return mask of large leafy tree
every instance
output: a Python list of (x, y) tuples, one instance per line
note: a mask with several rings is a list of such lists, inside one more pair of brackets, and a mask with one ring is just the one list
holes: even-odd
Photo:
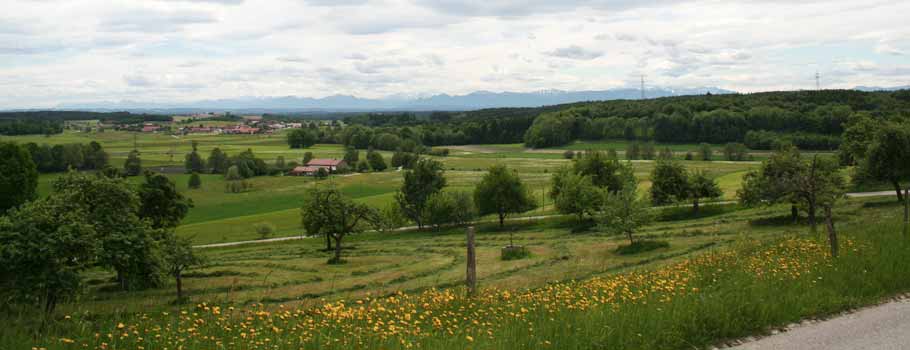
[(216, 146), (210, 153), (208, 160), (208, 167), (211, 171), (211, 173), (218, 174), (225, 174), (230, 166), (230, 161), (228, 155), (221, 150)]
[(332, 187), (324, 188), (317, 187), (309, 191), (301, 211), (302, 219), (302, 224), (309, 235), (323, 235), (334, 240), (335, 246), (333, 258), (329, 260), (329, 264), (341, 263), (342, 241), (346, 235), (364, 230), (368, 224), (377, 220), (377, 213), (371, 208), (363, 204), (357, 203), (346, 197), (337, 189)]
[(89, 169), (96, 170), (104, 168), (108, 165), (109, 157), (100, 144), (95, 141), (91, 141), (88, 146), (83, 148), (84, 153), (84, 168)]
[[(787, 179), (791, 184), (793, 200), (801, 206), (807, 213), (812, 232), (817, 232), (817, 221), (816, 214), (819, 209), (823, 209), (827, 222), (831, 223), (831, 209), (836, 201), (844, 195), (845, 184), (838, 162), (833, 159), (820, 157), (816, 155), (809, 161), (803, 161), (800, 170), (797, 175)], [(833, 232), (833, 227), (828, 227), (832, 245), (832, 255), (837, 255), (836, 248), (836, 239)]]
[(701, 198), (719, 198), (723, 193), (715, 180), (707, 176), (707, 174), (703, 171), (696, 171), (691, 174), (689, 178), (689, 197), (693, 203), (693, 211), (697, 213), (699, 210), (699, 202)]
[(372, 169), (377, 172), (381, 172), (388, 168), (388, 167), (383, 157), (379, 152), (373, 150), (369, 150), (366, 156), (368, 163)]
[(592, 183), (596, 186), (601, 188), (605, 188), (610, 191), (617, 191), (622, 188), (622, 183), (618, 172), (621, 167), (620, 162), (614, 157), (610, 157), (607, 153), (599, 151), (587, 151), (580, 157), (576, 158), (573, 165), (575, 172), (581, 175), (590, 177)]
[(145, 182), (140, 186), (139, 191), (140, 205), (138, 214), (140, 218), (148, 220), (153, 228), (158, 229), (172, 229), (179, 225), (180, 221), (186, 216), (189, 210), (193, 205), (191, 199), (185, 198), (182, 194), (178, 192), (173, 181), (164, 175), (150, 172), (146, 172), (145, 177)]
[(789, 180), (799, 175), (804, 166), (798, 149), (793, 146), (784, 146), (773, 153), (768, 159), (764, 161), (759, 169), (748, 172), (743, 178), (742, 187), (737, 193), (740, 203), (746, 206), (771, 205), (781, 203), (791, 203), (791, 217), (795, 222), (798, 217), (798, 209), (792, 195), (794, 183)]
[(474, 201), (480, 215), (497, 214), (500, 227), (504, 225), (505, 218), (511, 214), (526, 212), (535, 208), (535, 204), (529, 192), (517, 174), (503, 165), (493, 165), (489, 169), (475, 189), (474, 196)]
[(651, 173), (652, 186), (650, 190), (653, 205), (664, 205), (686, 200), (690, 194), (688, 174), (684, 166), (680, 163), (673, 160), (662, 159), (657, 161), (654, 168)]
[(148, 226), (138, 215), (140, 204), (138, 194), (121, 179), (87, 175), (71, 172), (55, 180), (53, 186), (54, 192), (59, 194), (60, 198), (78, 208), (85, 221), (93, 226), (102, 247), (97, 260), (99, 265), (113, 269), (123, 289), (138, 289), (160, 285), (162, 281), (159, 255), (155, 238), (159, 233)]
[(465, 225), (476, 217), (476, 210), (471, 194), (461, 191), (440, 191), (429, 198), (424, 212), (423, 223), (431, 225), (437, 230), (445, 225)]
[(314, 145), (318, 140), (318, 136), (312, 131), (305, 129), (294, 129), (287, 133), (287, 142), (290, 148), (295, 149), (304, 148), (308, 148)]
[(36, 197), (38, 174), (36, 166), (27, 150), (17, 144), (8, 142), (0, 142), (0, 162), (2, 162), (2, 166), (0, 166), (0, 214), (9, 209), (20, 205)]
[(402, 185), (396, 195), (396, 200), (405, 215), (412, 220), (417, 223), (419, 228), (423, 227), (422, 215), (429, 197), (440, 191), (446, 186), (446, 182), (443, 165), (439, 162), (431, 159), (424, 158), (417, 161), (413, 168), (404, 172), (404, 180)]
[(867, 176), (873, 179), (889, 182), (894, 186), (898, 199), (903, 200), (901, 181), (910, 181), (910, 123), (895, 123), (891, 122), (880, 126), (866, 152), (866, 159), (861, 162), (860, 169)]
[(634, 233), (641, 227), (650, 223), (653, 219), (653, 214), (649, 204), (645, 199), (640, 197), (638, 193), (638, 181), (635, 177), (634, 172), (631, 166), (622, 167), (620, 175), (623, 185), (621, 190), (614, 192), (604, 191), (601, 211), (603, 223), (606, 228), (615, 232), (626, 235), (630, 242), (630, 244), (634, 243)]
[(74, 295), (82, 286), (82, 273), (94, 265), (100, 245), (97, 234), (92, 224), (86, 221), (86, 214), (78, 204), (69, 202), (66, 198), (72, 195), (55, 193), (48, 197), (31, 202), (10, 211), (6, 217), (0, 217), (0, 282), (0, 297), (5, 301), (42, 305), (46, 314), (52, 313), (56, 306), (62, 299)]
[(575, 215), (578, 221), (584, 221), (585, 215), (594, 216), (600, 208), (603, 197), (601, 193), (601, 189), (594, 185), (590, 176), (578, 174), (573, 171), (569, 168), (563, 167), (553, 175), (550, 196), (553, 200), (556, 208), (560, 213), (570, 215)]

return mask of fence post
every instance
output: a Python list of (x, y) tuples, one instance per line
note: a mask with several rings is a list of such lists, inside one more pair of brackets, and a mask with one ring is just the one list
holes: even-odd
[(476, 265), (475, 242), (475, 230), (474, 226), (467, 227), (467, 255), (466, 284), (469, 295), (474, 295), (476, 292)]
[(904, 224), (903, 230), (905, 236), (910, 236), (910, 186), (905, 190), (904, 199), (905, 200), (904, 207)]

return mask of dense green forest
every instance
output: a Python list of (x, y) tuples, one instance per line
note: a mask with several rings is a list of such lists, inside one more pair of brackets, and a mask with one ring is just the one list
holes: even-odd
[(426, 146), (469, 144), (512, 143), (524, 142), (527, 146), (536, 148), (559, 146), (577, 140), (625, 139), (677, 143), (707, 142), (712, 143), (741, 142), (754, 149), (770, 149), (781, 143), (791, 143), (803, 149), (830, 150), (838, 148), (844, 123), (859, 112), (881, 119), (907, 117), (910, 112), (910, 91), (884, 92), (865, 92), (849, 90), (808, 91), (671, 97), (645, 100), (617, 100), (597, 102), (587, 102), (537, 108), (511, 108), (489, 109), (467, 112), (436, 112), (425, 115), (402, 113), (368, 114), (346, 117), (343, 121), (360, 127), (341, 132), (333, 140), (363, 149), (368, 146), (387, 150), (393, 139), (412, 139)]

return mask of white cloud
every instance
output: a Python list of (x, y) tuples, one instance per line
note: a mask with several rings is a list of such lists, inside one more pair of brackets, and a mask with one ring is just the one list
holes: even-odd
[(909, 2), (878, 2), (859, 5), (851, 0), (816, 0), (797, 4), (783, 1), (633, 0), (166, 0), (131, 2), (100, 0), (45, 1), (8, 0), (0, 4), (0, 108), (46, 107), (65, 102), (108, 100), (178, 101), (248, 96), (322, 96), (341, 94), (374, 97), (393, 95), (461, 94), (479, 90), (505, 91), (602, 89), (637, 85), (637, 75), (647, 74), (649, 84), (671, 86), (712, 86), (745, 91), (811, 88), (815, 69), (822, 73), (829, 87), (905, 85), (910, 78), (910, 69), (903, 59), (910, 54), (910, 24), (904, 16), (910, 12)]

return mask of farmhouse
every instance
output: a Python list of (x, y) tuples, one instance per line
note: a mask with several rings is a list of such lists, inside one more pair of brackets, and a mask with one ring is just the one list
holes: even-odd
[(145, 124), (142, 129), (142, 132), (148, 133), (157, 132), (161, 127), (156, 125), (150, 124)]
[(329, 173), (334, 173), (339, 171), (343, 171), (347, 168), (347, 164), (344, 160), (330, 159), (313, 159), (304, 166), (300, 166), (296, 167), (289, 172), (288, 175), (297, 176), (314, 176), (320, 169), (324, 169)]

